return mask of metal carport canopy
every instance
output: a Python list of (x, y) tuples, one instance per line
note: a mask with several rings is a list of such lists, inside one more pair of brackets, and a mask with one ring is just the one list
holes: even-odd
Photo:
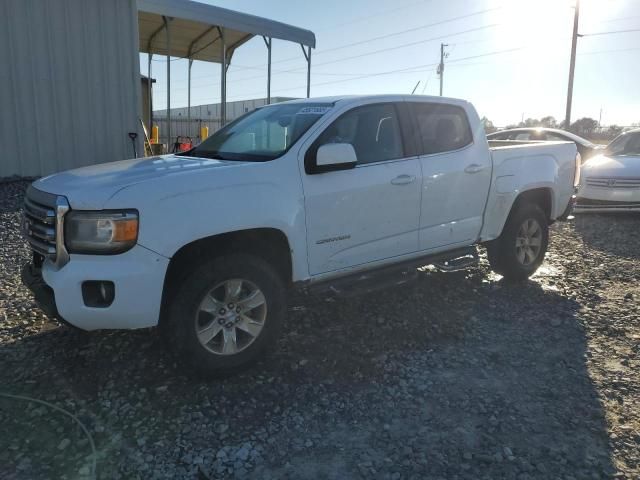
[[(177, 57), (189, 59), (189, 117), (190, 115), (190, 91), (191, 67), (193, 60), (221, 63), (221, 83), (222, 125), (226, 120), (226, 72), (234, 52), (237, 48), (255, 36), (262, 36), (268, 51), (267, 97), (270, 101), (271, 65), (271, 52), (272, 38), (300, 44), (307, 63), (307, 96), (310, 96), (310, 81), (311, 49), (315, 48), (316, 40), (313, 32), (272, 20), (219, 7), (188, 0), (137, 0), (139, 36), (139, 51), (149, 54), (148, 75), (151, 79), (151, 57), (155, 54)], [(167, 61), (167, 103), (168, 137), (170, 142), (170, 62)], [(149, 117), (151, 122), (152, 112)]]

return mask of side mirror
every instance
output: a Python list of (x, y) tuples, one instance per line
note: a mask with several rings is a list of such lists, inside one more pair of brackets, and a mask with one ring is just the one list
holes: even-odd
[(319, 147), (316, 154), (316, 164), (318, 172), (347, 169), (355, 167), (357, 160), (357, 155), (352, 145), (348, 143), (335, 143), (331, 144), (326, 144)]

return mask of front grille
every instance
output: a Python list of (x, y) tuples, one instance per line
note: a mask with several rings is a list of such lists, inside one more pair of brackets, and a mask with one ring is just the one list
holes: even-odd
[(640, 178), (631, 178), (609, 177), (587, 177), (586, 180), (586, 184), (590, 186), (606, 188), (613, 188), (617, 189), (640, 188)]
[(34, 202), (27, 197), (25, 197), (24, 209), (25, 213), (24, 221), (25, 235), (32, 248), (37, 252), (54, 260), (56, 256), (56, 246), (55, 242), (56, 236), (56, 216), (55, 207), (39, 204)]
[(600, 208), (640, 208), (640, 202), (611, 201), (609, 200), (597, 200), (585, 198), (579, 198), (577, 202), (577, 206), (587, 208), (591, 207)]
[(60, 266), (68, 257), (63, 241), (62, 233), (62, 219), (68, 208), (68, 204), (64, 198), (38, 190), (30, 186), (27, 191), (24, 201), (24, 209), (23, 228), (25, 236), (32, 249), (38, 254), (50, 259)]

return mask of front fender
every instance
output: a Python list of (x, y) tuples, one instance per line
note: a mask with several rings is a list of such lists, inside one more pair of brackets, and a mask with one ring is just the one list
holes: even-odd
[(210, 175), (189, 176), (185, 178), (153, 181), (125, 188), (109, 201), (107, 208), (136, 208), (141, 213), (138, 243), (170, 259), (183, 246), (200, 239), (220, 234), (256, 228), (271, 228), (280, 230), (285, 234), (291, 248), (294, 281), (306, 277), (306, 252), (304, 206), (299, 177), (292, 177), (290, 169), (279, 168), (275, 162), (265, 162)]

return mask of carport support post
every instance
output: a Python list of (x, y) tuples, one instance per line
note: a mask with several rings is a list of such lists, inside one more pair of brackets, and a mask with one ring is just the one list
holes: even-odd
[(220, 37), (221, 41), (221, 59), (222, 57), (221, 69), (221, 127), (225, 126), (226, 120), (226, 85), (227, 63), (227, 50), (224, 32), (224, 28), (219, 28)]
[(153, 54), (148, 52), (148, 76), (147, 80), (148, 108), (149, 117), (148, 132), (149, 136), (151, 136), (153, 125), (153, 119), (152, 98), (152, 90), (151, 92), (152, 85), (151, 78), (152, 58)]
[(268, 61), (267, 84), (267, 104), (271, 104), (271, 68), (272, 48), (271, 50), (272, 44), (272, 37), (263, 37), (266, 46), (268, 51)]
[(193, 62), (193, 58), (189, 58), (188, 62), (188, 116), (187, 114), (188, 122), (188, 127), (187, 127), (189, 134), (190, 137), (191, 135), (191, 71)]
[(167, 112), (166, 116), (167, 120), (167, 153), (170, 151), (171, 135), (170, 108), (171, 108), (170, 100), (171, 82), (170, 76), (171, 70), (170, 51), (171, 47), (170, 34), (169, 19), (163, 15), (163, 19), (165, 26), (166, 35), (167, 65)]
[(301, 43), (301, 47), (306, 60), (307, 60), (307, 92), (306, 94), (308, 99), (310, 96), (310, 89), (311, 67), (311, 46), (310, 46), (305, 50), (304, 44), (303, 46)]

